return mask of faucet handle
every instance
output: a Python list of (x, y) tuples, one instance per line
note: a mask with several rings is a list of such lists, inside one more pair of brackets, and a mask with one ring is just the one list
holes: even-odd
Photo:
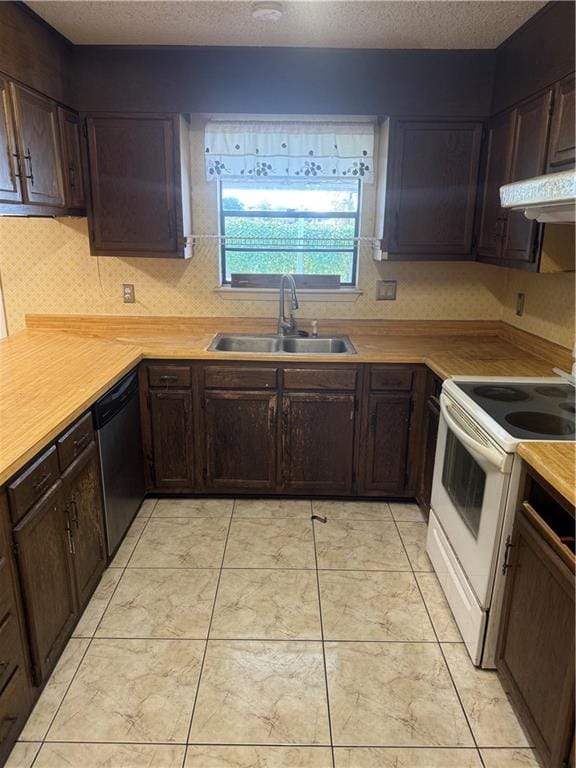
[(311, 323), (311, 334), (314, 338), (318, 337), (318, 321), (314, 319)]

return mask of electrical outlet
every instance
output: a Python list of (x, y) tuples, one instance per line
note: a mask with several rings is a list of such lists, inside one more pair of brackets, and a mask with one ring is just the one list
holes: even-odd
[(397, 285), (397, 281), (393, 280), (378, 280), (377, 283), (376, 300), (396, 300)]
[(123, 299), (124, 303), (135, 303), (135, 288), (134, 284), (123, 284), (122, 288), (123, 290)]
[(525, 297), (525, 293), (517, 293), (516, 310), (516, 315), (521, 317), (524, 313)]

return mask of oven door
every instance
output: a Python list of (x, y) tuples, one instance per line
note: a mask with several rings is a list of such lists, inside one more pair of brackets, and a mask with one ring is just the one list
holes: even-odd
[(497, 554), (513, 458), (496, 445), (462, 408), (443, 392), (440, 397), (441, 414), (435, 460), (432, 495), (432, 508), (460, 565), (482, 609), (486, 610), (489, 606)]

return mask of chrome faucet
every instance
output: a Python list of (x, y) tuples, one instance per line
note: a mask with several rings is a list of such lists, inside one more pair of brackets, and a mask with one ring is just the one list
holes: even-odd
[(280, 279), (279, 302), (279, 311), (277, 333), (282, 336), (296, 334), (296, 322), (291, 311), (288, 320), (286, 317), (285, 304), (285, 285), (288, 281), (291, 293), (291, 310), (297, 310), (299, 306), (294, 278), (291, 274), (283, 274)]

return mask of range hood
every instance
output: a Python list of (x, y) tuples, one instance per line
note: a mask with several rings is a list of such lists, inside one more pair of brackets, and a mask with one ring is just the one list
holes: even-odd
[(528, 219), (544, 222), (576, 222), (576, 170), (570, 170), (536, 177), (502, 186), (500, 190), (501, 203), (503, 208), (523, 211)]

